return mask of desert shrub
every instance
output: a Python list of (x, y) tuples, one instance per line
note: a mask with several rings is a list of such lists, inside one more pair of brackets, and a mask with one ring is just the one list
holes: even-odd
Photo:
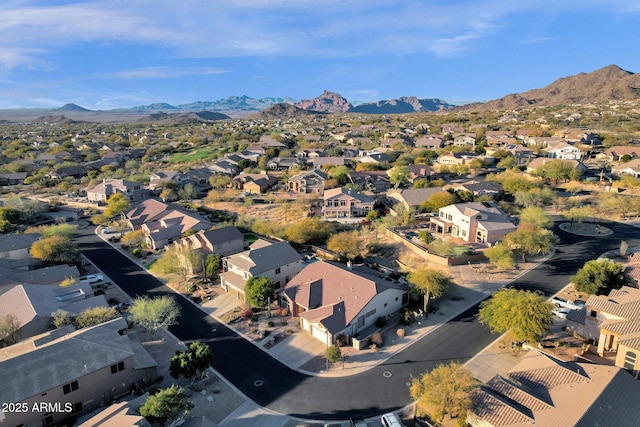
[(108, 299), (108, 303), (111, 305), (116, 305), (120, 303), (119, 299), (114, 297)]
[(263, 333), (263, 337), (265, 337), (265, 338), (270, 335), (271, 331), (269, 330), (264, 330)]
[(339, 346), (338, 345), (334, 345), (329, 347), (328, 347), (325, 352), (325, 356), (330, 363), (334, 363), (341, 359), (341, 351)]
[(383, 327), (387, 324), (387, 320), (386, 317), (381, 316), (376, 319), (376, 325), (378, 328), (382, 328)]
[(142, 253), (142, 252), (141, 248), (137, 248), (137, 247), (132, 250), (132, 254), (137, 257), (141, 257)]
[(336, 345), (337, 345), (341, 347), (346, 345), (347, 343), (347, 339), (346, 335), (342, 334), (339, 334), (336, 338)]
[(382, 334), (378, 332), (375, 333), (370, 336), (370, 342), (378, 347), (382, 347), (384, 343), (384, 340)]
[(275, 324), (273, 321), (269, 321), (267, 324), (267, 326), (272, 328), (273, 326), (274, 328)]

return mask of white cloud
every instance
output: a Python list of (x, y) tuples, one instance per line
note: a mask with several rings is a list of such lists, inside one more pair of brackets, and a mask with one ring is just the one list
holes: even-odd
[(146, 67), (142, 68), (121, 71), (113, 73), (99, 75), (99, 77), (126, 79), (161, 79), (191, 76), (199, 76), (228, 73), (229, 71), (220, 68), (204, 67), (183, 68), (177, 67)]

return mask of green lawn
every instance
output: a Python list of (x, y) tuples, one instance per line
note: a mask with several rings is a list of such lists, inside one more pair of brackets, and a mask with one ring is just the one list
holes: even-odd
[(253, 243), (260, 238), (256, 235), (252, 233), (244, 233), (243, 235), (245, 240), (246, 240), (249, 245)]
[(205, 147), (184, 152), (176, 153), (172, 154), (168, 159), (165, 159), (165, 162), (172, 163), (188, 162), (202, 160), (210, 158), (213, 158), (219, 147), (213, 147)]

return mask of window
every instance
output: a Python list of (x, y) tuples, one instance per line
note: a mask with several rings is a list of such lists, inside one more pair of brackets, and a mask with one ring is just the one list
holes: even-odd
[(375, 315), (376, 311), (376, 309), (374, 309), (366, 313), (365, 317), (367, 317), (367, 318), (371, 316)]
[(624, 362), (624, 369), (632, 373), (635, 369), (636, 362), (637, 358), (637, 354), (636, 353), (631, 351), (627, 351), (625, 355)]
[(340, 202), (340, 206), (346, 206), (346, 202), (345, 200), (341, 200)]
[(365, 323), (365, 317), (363, 316), (359, 316), (358, 319), (358, 328), (363, 327)]
[(44, 426), (48, 426), (53, 425), (54, 422), (52, 413), (48, 413), (43, 416), (43, 424)]
[(122, 361), (118, 363), (111, 366), (111, 372), (112, 374), (116, 374), (116, 373), (124, 370), (124, 362)]
[(74, 412), (77, 413), (81, 412), (82, 410), (82, 402), (77, 402), (73, 404), (74, 408)]
[(281, 268), (279, 267), (275, 269), (275, 274), (280, 274), (281, 272)]
[(402, 297), (402, 304), (404, 305), (408, 304), (409, 300), (409, 293), (404, 293)]
[(78, 390), (79, 386), (78, 382), (77, 380), (70, 383), (63, 385), (63, 392), (64, 394), (68, 394), (72, 392), (73, 391)]

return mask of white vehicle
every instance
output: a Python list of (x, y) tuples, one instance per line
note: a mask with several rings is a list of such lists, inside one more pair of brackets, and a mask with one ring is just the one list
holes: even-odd
[(567, 308), (556, 308), (552, 310), (554, 316), (561, 319), (566, 319), (568, 314), (571, 310)]
[(103, 276), (100, 274), (91, 274), (93, 275), (88, 275), (85, 280), (90, 284), (99, 282), (103, 280)]
[(108, 234), (115, 233), (115, 230), (111, 227), (104, 227), (106, 228), (102, 228), (101, 231), (102, 234)]
[(382, 414), (381, 421), (383, 426), (386, 427), (401, 427), (404, 425), (400, 420), (396, 414), (392, 413), (387, 413), (383, 415)]
[(573, 302), (564, 298), (558, 297), (556, 296), (551, 299), (551, 303), (555, 305), (556, 307), (561, 308), (566, 308), (572, 310), (579, 310), (583, 308), (585, 304), (581, 301), (577, 301)]

